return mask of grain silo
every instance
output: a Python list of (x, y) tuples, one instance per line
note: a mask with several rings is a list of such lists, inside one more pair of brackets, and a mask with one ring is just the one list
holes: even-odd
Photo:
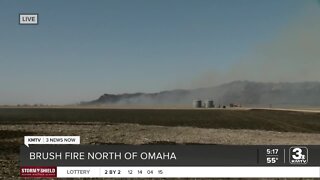
[(205, 103), (205, 107), (208, 108), (214, 108), (214, 101), (212, 100), (206, 100)]
[(202, 101), (200, 100), (194, 100), (193, 103), (193, 107), (196, 108), (201, 108), (202, 106)]

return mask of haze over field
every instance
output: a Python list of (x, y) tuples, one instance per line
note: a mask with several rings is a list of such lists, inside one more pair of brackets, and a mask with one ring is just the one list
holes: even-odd
[(235, 81), (235, 82), (224, 84), (220, 86), (188, 90), (181, 90), (165, 91), (157, 93), (144, 93), (122, 94), (115, 95), (113, 94), (105, 94), (93, 101), (85, 103), (83, 104), (100, 105), (98, 104), (107, 105), (188, 105), (190, 108), (192, 100), (196, 99), (200, 99), (204, 100), (209, 99), (213, 99), (216, 105), (220, 104), (222, 105), (226, 105), (230, 103), (234, 103), (241, 104), (245, 106), (260, 106), (269, 107), (270, 105), (287, 106), (320, 106), (320, 82), (288, 83), (261, 83), (245, 81)]
[[(155, 93), (165, 90), (184, 89), (188, 92), (174, 91), (178, 96), (168, 96), (164, 93), (156, 94), (157, 100), (144, 95), (138, 98), (129, 98), (129, 103), (137, 102), (141, 103), (150, 102), (160, 103), (165, 102), (184, 103), (195, 97), (207, 95), (222, 103), (236, 102), (252, 104), (289, 104), (318, 105), (318, 85), (320, 74), (320, 4), (318, 0), (270, 0), (266, 1), (246, 0), (204, 0), (200, 1), (192, 0), (158, 1), (138, 0), (134, 1), (126, 0), (93, 1), (89, 3), (83, 0), (39, 2), (35, 0), (25, 1), (0, 1), (0, 17), (7, 17), (0, 20), (2, 26), (0, 32), (0, 105), (11, 104), (74, 104), (84, 101), (88, 102), (104, 94), (117, 94), (142, 92)], [(40, 23), (36, 26), (21, 26), (17, 24), (17, 15), (23, 12), (32, 12), (39, 13)], [(235, 89), (225, 89), (226, 84), (239, 80), (246, 81), (247, 85), (229, 86)], [(310, 95), (303, 96), (310, 91)], [(252, 87), (244, 90), (243, 87)]]

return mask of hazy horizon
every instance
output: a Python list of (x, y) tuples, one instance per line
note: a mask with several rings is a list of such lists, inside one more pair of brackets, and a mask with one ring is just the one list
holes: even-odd
[[(175, 89), (192, 89), (213, 86), (240, 80), (260, 82), (299, 82), (308, 81), (319, 82), (320, 72), (320, 4), (318, 0), (270, 0), (266, 1), (244, 0), (173, 0), (150, 1), (146, 0), (71, 1), (26, 1), (6, 0), (0, 2), (1, 23), (0, 38), (0, 105), (7, 104), (71, 104), (95, 99), (105, 93), (115, 94), (141, 92), (156, 92)], [(39, 13), (40, 24), (35, 26), (18, 26), (18, 14), (26, 12)]]

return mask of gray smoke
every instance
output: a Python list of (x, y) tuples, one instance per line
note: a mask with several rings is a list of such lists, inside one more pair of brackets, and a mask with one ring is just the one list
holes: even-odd
[[(185, 91), (172, 91), (149, 94), (140, 93), (131, 96), (125, 95), (105, 95), (91, 103), (114, 104), (189, 104), (194, 99), (208, 99), (212, 98), (218, 103), (224, 104), (231, 103), (237, 103), (249, 105), (267, 105), (271, 104), (278, 105), (293, 105), (320, 106), (320, 86), (319, 82), (320, 72), (320, 1), (310, 1), (309, 3), (299, 15), (282, 29), (275, 38), (252, 49), (250, 53), (243, 58), (239, 58), (238, 62), (225, 71), (219, 71), (213, 68), (212, 71), (205, 72), (197, 77), (193, 80), (187, 80), (187, 86), (182, 86), (195, 90)], [(209, 88), (195, 89), (200, 87), (207, 87)], [(111, 97), (118, 99), (113, 101)]]
[(95, 104), (114, 105), (185, 105), (190, 107), (192, 100), (197, 99), (207, 100), (208, 99), (213, 99), (216, 105), (226, 105), (232, 103), (241, 104), (245, 106), (269, 106), (270, 104), (280, 106), (320, 106), (320, 82), (310, 82), (288, 83), (263, 83), (244, 81), (236, 81), (218, 86), (206, 88), (202, 88), (190, 90), (181, 90), (167, 91), (156, 93), (145, 93), (123, 94), (116, 95), (110, 94), (105, 94), (96, 100), (83, 104), (90, 104), (97, 105)]
[(319, 81), (320, 73), (320, 6), (318, 6), (318, 1), (312, 1), (299, 16), (283, 28), (276, 38), (267, 43), (262, 44), (251, 51), (252, 52), (243, 58), (239, 59), (238, 63), (232, 66), (227, 70), (222, 72), (213, 68), (212, 71), (206, 72), (195, 78), (192, 82), (192, 88), (205, 87), (209, 85), (217, 85), (238, 80), (246, 80), (260, 82), (291, 82), (314, 81)]

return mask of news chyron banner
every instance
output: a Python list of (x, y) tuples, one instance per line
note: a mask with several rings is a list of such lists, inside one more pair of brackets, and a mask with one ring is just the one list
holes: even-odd
[(152, 178), (176, 178), (227, 177), (285, 177), (320, 178), (320, 146), (309, 146), (293, 145), (295, 146), (273, 145), (268, 146), (262, 145), (248, 145), (244, 146), (236, 145), (80, 145), (80, 137), (73, 136), (69, 137), (52, 136), (52, 137), (30, 137), (25, 137), (25, 145), (21, 145), (20, 150), (20, 176), (28, 178), (40, 177), (43, 178), (75, 178), (79, 177), (88, 178), (137, 178), (141, 177)]

